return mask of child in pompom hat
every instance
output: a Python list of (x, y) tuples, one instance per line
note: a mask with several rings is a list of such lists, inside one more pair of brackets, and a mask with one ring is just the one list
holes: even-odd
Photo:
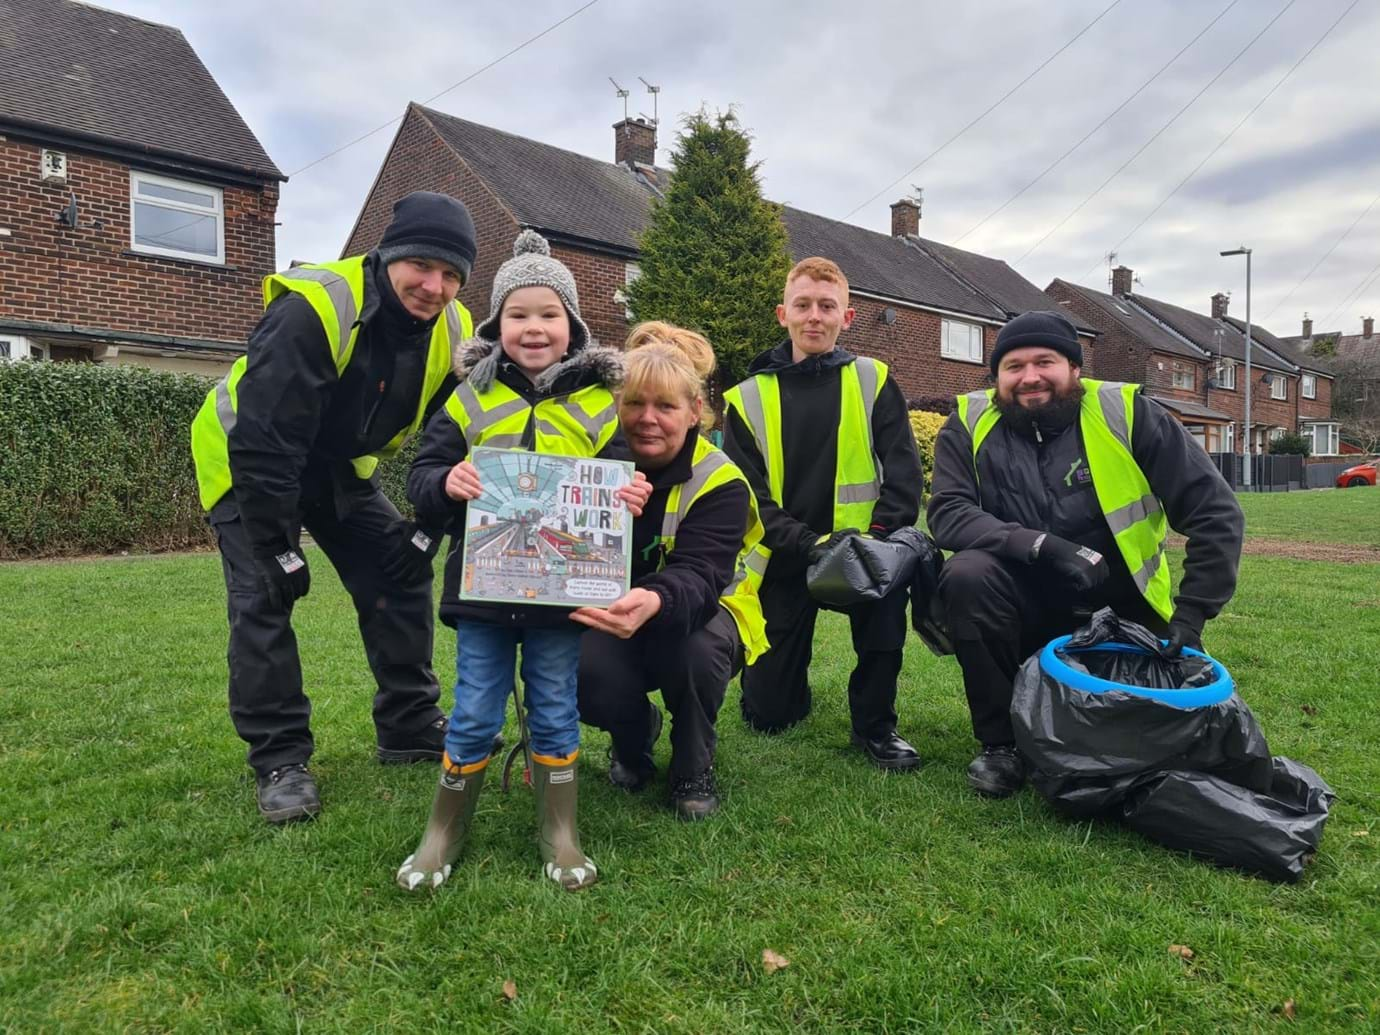
[[(480, 444), (570, 455), (626, 458), (613, 393), (622, 382), (622, 353), (595, 343), (581, 317), (574, 278), (538, 233), (527, 229), (514, 242), (514, 257), (499, 268), (492, 289), (490, 315), (456, 351), (455, 368), (463, 383), (429, 423), (408, 480), (408, 493), (421, 521), (463, 531), (465, 504), (483, 494), (478, 471), (467, 457)], [(396, 882), (406, 890), (437, 887), (446, 880), (462, 848), (513, 684), (519, 643), (544, 875), (570, 891), (594, 884), (598, 869), (580, 847), (576, 824), (579, 729), (576, 689), (581, 628), (560, 608), (460, 601), (461, 551), (456, 543), (447, 558), (440, 616), (457, 631), (457, 680), (440, 781), (421, 844), (400, 866)], [(650, 486), (641, 474), (617, 493), (635, 517), (650, 494)]]

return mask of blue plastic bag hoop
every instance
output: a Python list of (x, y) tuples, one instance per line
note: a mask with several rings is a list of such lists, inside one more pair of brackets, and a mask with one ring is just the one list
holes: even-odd
[[(1151, 699), (1185, 710), (1218, 704), (1228, 699), (1234, 691), (1234, 682), (1222, 664), (1205, 653), (1188, 647), (1183, 648), (1184, 655), (1202, 658), (1209, 662), (1216, 678), (1211, 684), (1203, 687), (1175, 689), (1140, 687), (1102, 679), (1072, 667), (1059, 658), (1056, 652), (1067, 644), (1072, 637), (1065, 635), (1052, 640), (1040, 653), (1040, 668), (1051, 677), (1078, 690), (1098, 695), (1113, 691), (1122, 691), (1132, 695)], [(1145, 650), (1129, 644), (1104, 643), (1070, 653), (1101, 651), (1147, 654)]]

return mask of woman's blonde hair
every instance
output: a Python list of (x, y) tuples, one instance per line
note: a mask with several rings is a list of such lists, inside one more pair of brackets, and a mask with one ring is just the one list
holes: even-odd
[[(645, 321), (634, 327), (627, 338), (626, 371), (622, 391), (626, 395), (705, 400), (705, 380), (716, 368), (717, 362), (711, 344), (699, 333), (660, 321)], [(700, 419), (701, 429), (708, 431), (713, 425), (716, 416), (710, 406), (703, 406)]]

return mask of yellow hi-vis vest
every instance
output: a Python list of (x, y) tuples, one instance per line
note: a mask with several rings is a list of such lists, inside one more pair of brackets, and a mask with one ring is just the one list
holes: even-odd
[[(338, 375), (343, 374), (351, 360), (358, 336), (358, 315), (363, 307), (364, 289), (363, 255), (332, 262), (301, 266), (263, 279), (264, 308), (290, 291), (305, 297), (321, 321)], [(201, 505), (208, 511), (233, 487), (228, 458), (228, 437), (237, 422), (238, 384), (247, 369), (248, 356), (238, 358), (227, 375), (211, 389), (192, 423), (191, 438)], [(418, 430), (425, 417), (427, 405), (450, 372), (452, 348), (473, 334), (471, 313), (457, 302), (450, 302), (436, 322), (429, 345), (423, 385), (412, 421), (376, 452), (350, 460), (358, 478), (369, 479), (381, 461), (396, 454), (408, 438)]]
[(460, 384), (445, 403), (444, 410), (460, 429), (471, 451), (479, 445), (495, 448), (529, 449), (540, 453), (592, 457), (603, 449), (618, 430), (616, 401), (608, 388), (601, 385), (583, 387), (572, 392), (540, 399), (533, 405), (511, 388), (496, 380), (481, 394), (467, 381)]
[[(850, 527), (865, 530), (870, 526), (873, 510), (880, 496), (881, 479), (876, 460), (872, 423), (876, 400), (888, 374), (885, 363), (865, 357), (859, 357), (841, 368), (841, 389), (832, 531)], [(766, 465), (771, 498), (778, 506), (783, 504), (785, 463), (782, 441), (782, 421), (779, 385), (775, 373), (765, 372), (749, 378), (725, 392), (725, 399), (749, 428)]]
[(747, 665), (768, 649), (764, 619), (758, 592), (770, 555), (762, 540), (763, 531), (754, 494), (739, 468), (719, 449), (700, 436), (692, 455), (692, 473), (688, 481), (673, 486), (668, 493), (660, 537), (665, 556), (673, 550), (676, 534), (697, 500), (709, 492), (733, 481), (741, 482), (748, 488), (749, 521), (737, 559), (734, 578), (720, 596), (720, 603), (734, 619), (744, 648)]
[[(1134, 399), (1141, 386), (1136, 384), (1101, 381), (1082, 377), (1085, 392), (1080, 409), (1080, 427), (1099, 506), (1139, 592), (1156, 612), (1167, 620), (1172, 614), (1170, 574), (1164, 556), (1168, 525), (1164, 511), (1132, 453)], [(993, 403), (994, 389), (957, 396), (958, 414), (971, 436), (975, 477), (980, 447), (1002, 414)]]

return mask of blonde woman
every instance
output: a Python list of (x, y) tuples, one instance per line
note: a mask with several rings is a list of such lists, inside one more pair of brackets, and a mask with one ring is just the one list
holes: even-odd
[(637, 467), (652, 484), (651, 496), (633, 525), (633, 589), (606, 609), (581, 608), (571, 618), (589, 627), (582, 640), (578, 692), (581, 721), (611, 733), (610, 781), (629, 792), (643, 789), (655, 774), (652, 752), (662, 728), (662, 715), (648, 696), (659, 689), (671, 719), (670, 801), (679, 818), (698, 821), (714, 813), (720, 806), (713, 771), (716, 743), (715, 722), (729, 682), (742, 666), (765, 649), (764, 623), (755, 591), (767, 559), (760, 546), (762, 530), (751, 490), (739, 469), (702, 434), (712, 422), (713, 412), (706, 406), (704, 382), (716, 365), (712, 348), (702, 335), (664, 323), (650, 322), (635, 326), (628, 340), (627, 370), (619, 404), (619, 423)]

